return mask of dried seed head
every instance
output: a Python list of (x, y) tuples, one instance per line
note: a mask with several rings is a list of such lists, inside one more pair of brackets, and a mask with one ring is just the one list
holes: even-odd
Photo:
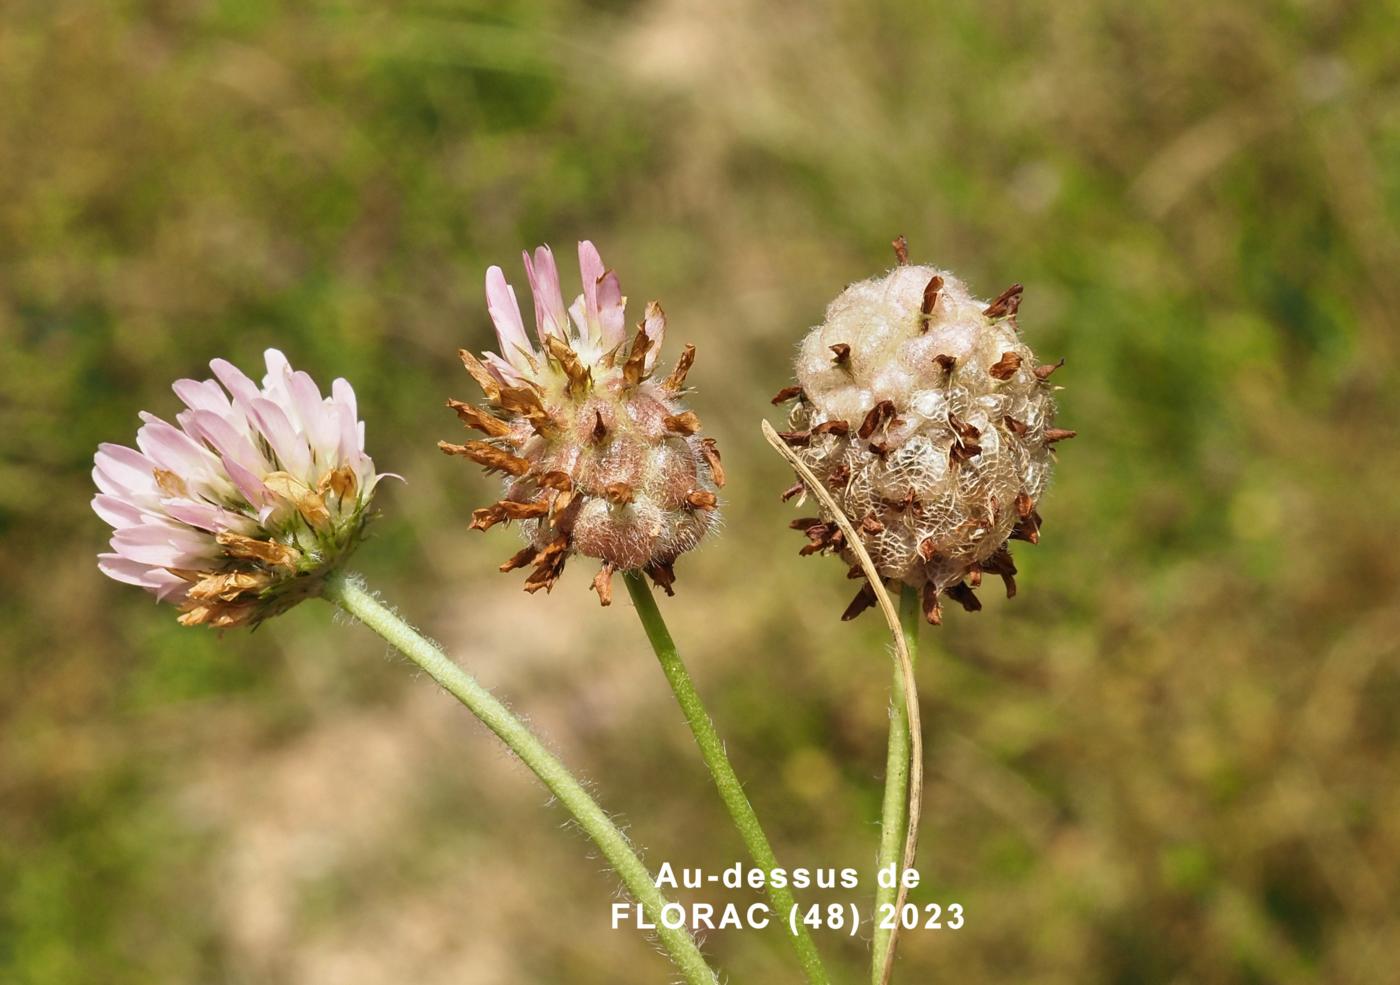
[(92, 502), (94, 510), (114, 528), (111, 553), (99, 555), (99, 568), (111, 578), (144, 588), (180, 609), (179, 623), (223, 628), (256, 624), (320, 592), (326, 575), (337, 568), (361, 540), (374, 490), (382, 477), (364, 451), (364, 423), (358, 420), (355, 395), (347, 382), (338, 378), (325, 398), (309, 375), (293, 370), (281, 352), (269, 348), (261, 387), (223, 359), (210, 363), (217, 381), (179, 380), (172, 389), (188, 407), (170, 424), (145, 412), (135, 440), (139, 450), (112, 444), (101, 445), (95, 457), (94, 480), (100, 491)]
[[(973, 611), (981, 606), (972, 590), (984, 571), (1002, 576), (1012, 595), (1015, 569), (1006, 545), (1010, 539), (1038, 540), (1040, 519), (1035, 509), (1049, 479), (1055, 457), (1052, 445), (1075, 434), (1052, 426), (1055, 410), (1048, 376), (1058, 364), (1039, 366), (1015, 325), (1022, 289), (1016, 284), (990, 303), (973, 298), (961, 281), (946, 271), (911, 265), (897, 241), (899, 265), (885, 275), (850, 286), (829, 305), (824, 322), (803, 339), (796, 365), (796, 383), (778, 396), (801, 396), (790, 412), (784, 440), (829, 489), (858, 530), (881, 576), (923, 590), (925, 612), (932, 623), (941, 619), (940, 594)], [(802, 526), (808, 541), (801, 553), (836, 551), (850, 564), (855, 558), (830, 531), (835, 527), (825, 515)], [(863, 608), (863, 596), (847, 611), (847, 619)]]
[(555, 261), (547, 246), (523, 257), (533, 296), (539, 348), (529, 339), (514, 291), (498, 266), (485, 275), (488, 306), (501, 349), (478, 358), (462, 352), (464, 364), (486, 394), (487, 408), (448, 402), (464, 423), (486, 437), (459, 445), (439, 443), (444, 452), (469, 458), (491, 471), (506, 473), (501, 502), (474, 512), (474, 528), (518, 520), (528, 545), (501, 566), (503, 571), (532, 565), (526, 591), (550, 590), (574, 552), (601, 561), (603, 566), (592, 586), (607, 605), (613, 571), (645, 570), (669, 591), (673, 562), (718, 523), (717, 491), (725, 482), (715, 441), (701, 435), (701, 421), (679, 401), (695, 351), (688, 345), (669, 376), (653, 378), (667, 323), (661, 305), (649, 303), (635, 334), (627, 339), (622, 291), (615, 273), (605, 269), (592, 242), (578, 244), (583, 292), (566, 311)]

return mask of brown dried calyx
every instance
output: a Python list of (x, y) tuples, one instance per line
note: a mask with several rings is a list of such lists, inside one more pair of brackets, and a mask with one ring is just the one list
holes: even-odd
[[(1040, 365), (1019, 334), (1017, 319), (1023, 288), (1014, 284), (990, 303), (973, 298), (961, 281), (948, 272), (910, 264), (902, 236), (894, 242), (899, 265), (885, 275), (850, 286), (829, 305), (824, 322), (805, 337), (796, 364), (796, 381), (774, 397), (774, 404), (794, 400), (783, 440), (832, 494), (855, 525), (881, 577), (920, 589), (929, 622), (941, 622), (941, 598), (948, 597), (972, 612), (982, 607), (975, 592), (985, 573), (999, 576), (1013, 596), (1016, 570), (1009, 549), (1010, 540), (1038, 541), (1041, 521), (1037, 508), (1055, 463), (1055, 445), (1076, 433), (1054, 426), (1055, 406), (1049, 376), (1064, 362)], [(794, 522), (808, 540), (800, 553), (837, 553), (850, 565), (855, 559), (829, 515)], [(875, 601), (866, 584), (843, 616), (850, 619)], [(804, 491), (799, 482), (784, 498)]]

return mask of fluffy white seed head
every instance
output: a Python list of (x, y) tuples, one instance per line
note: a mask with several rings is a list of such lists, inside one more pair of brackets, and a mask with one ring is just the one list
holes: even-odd
[[(936, 620), (938, 595), (948, 594), (972, 607), (977, 603), (964, 579), (979, 583), (982, 571), (1003, 575), (1014, 591), (1007, 539), (1036, 540), (1040, 523), (1036, 508), (1054, 465), (1053, 443), (1072, 434), (1052, 428), (1055, 407), (1047, 377), (1055, 366), (1039, 366), (1020, 336), (1014, 319), (1021, 291), (1017, 285), (991, 303), (973, 298), (963, 283), (951, 274), (928, 266), (901, 265), (884, 275), (849, 286), (828, 307), (825, 320), (804, 338), (796, 361), (797, 399), (785, 439), (833, 494), (849, 518), (862, 530), (865, 545), (882, 577), (924, 589), (926, 613)], [(813, 542), (807, 551), (838, 550), (849, 563), (856, 560), (828, 516), (795, 522)]]

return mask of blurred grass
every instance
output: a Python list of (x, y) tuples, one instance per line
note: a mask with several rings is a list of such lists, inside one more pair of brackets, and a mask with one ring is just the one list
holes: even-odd
[[(252, 635), (183, 631), (140, 594), (100, 579), (92, 562), (105, 530), (88, 509), (90, 453), (100, 440), (129, 441), (137, 410), (174, 411), (167, 384), (221, 354), (249, 366), (273, 343), (320, 378), (345, 374), (358, 388), (376, 461), (407, 476), (359, 560), (379, 586), (551, 736), (656, 861), (722, 866), (741, 856), (627, 607), (598, 611), (578, 570), (546, 599), (493, 572), (512, 535), (466, 536), (465, 519), (490, 486), (432, 448), (456, 430), (440, 399), (473, 392), (453, 352), (488, 344), (480, 274), (528, 244), (595, 238), (636, 304), (664, 298), (675, 334), (700, 346), (694, 406), (726, 452), (727, 531), (686, 563), (667, 613), (788, 864), (869, 865), (874, 853), (887, 674), (878, 622), (838, 623), (849, 587), (835, 562), (800, 562), (776, 492), (788, 483), (755, 431), (797, 340), (842, 285), (885, 268), (892, 234), (991, 297), (1013, 279), (1027, 284), (1021, 326), (1039, 354), (1067, 356), (1062, 419), (1082, 436), (1065, 448), (1041, 546), (1020, 550), (1021, 596), (933, 632), (920, 670), (930, 760), (920, 900), (964, 902), (966, 929), (905, 935), (902, 981), (1386, 983), (1400, 948), (1400, 609), (1397, 605), (1396, 329), (1400, 327), (1400, 10), (1395, 3), (869, 3), (757, 4), (723, 0), (328, 3), (11, 0), (0, 14), (0, 982), (653, 982), (667, 965), (634, 936), (605, 930), (612, 881), (518, 767), (368, 638), (309, 605)], [(780, 941), (729, 931), (707, 945), (736, 981), (792, 981)], [(822, 943), (845, 978), (858, 977), (864, 945), (828, 936)]]

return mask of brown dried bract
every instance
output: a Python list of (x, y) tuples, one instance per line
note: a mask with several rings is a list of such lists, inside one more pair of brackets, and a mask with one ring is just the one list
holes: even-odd
[(355, 494), (358, 485), (358, 481), (354, 472), (348, 465), (343, 465), (326, 473), (318, 484), (317, 492), (324, 496), (328, 491), (342, 500), (347, 499)]
[(1024, 288), (1018, 283), (1010, 286), (1004, 291), (983, 311), (984, 315), (990, 318), (997, 318), (1015, 315), (1018, 310)]
[(629, 386), (637, 386), (645, 375), (645, 358), (654, 341), (647, 334), (643, 325), (639, 325), (630, 347), (628, 356), (623, 367), (624, 383)]
[(603, 494), (614, 506), (624, 506), (631, 503), (634, 497), (633, 487), (627, 483), (619, 481), (607, 484), (603, 490)]
[(568, 557), (567, 550), (569, 542), (567, 535), (561, 535), (549, 544), (535, 556), (532, 563), (536, 565), (535, 569), (527, 579), (524, 586), (525, 591), (532, 594), (542, 588), (549, 592), (557, 581), (562, 572)]
[(294, 569), (302, 555), (299, 549), (270, 540), (260, 540), (230, 531), (223, 531), (216, 534), (216, 542), (225, 549), (228, 556), (239, 559), (257, 561), (269, 566)]
[(834, 362), (838, 365), (845, 365), (849, 363), (851, 348), (849, 344), (843, 343), (838, 343), (828, 347), (834, 353)]
[(692, 344), (686, 344), (673, 370), (661, 384), (663, 388), (674, 393), (682, 390), (689, 371), (693, 365), (696, 353), (696, 347)]
[(803, 399), (805, 395), (802, 387), (794, 385), (785, 387), (778, 391), (771, 399), (771, 403), (776, 406), (793, 399)]
[(873, 589), (867, 581), (860, 590), (845, 610), (841, 617), (842, 621), (849, 621), (859, 616), (862, 612), (876, 604), (876, 597)]
[(905, 236), (901, 234), (892, 239), (892, 244), (896, 257), (898, 266), (905, 266), (909, 264), (908, 244)]
[(500, 392), (500, 385), (481, 362), (471, 353), (464, 349), (459, 349), (459, 356), (468, 372), (481, 388), (489, 400), (496, 400)]
[(866, 514), (862, 519), (860, 523), (860, 528), (862, 532), (868, 535), (873, 535), (881, 533), (885, 530), (885, 526), (875, 515), (873, 511)]
[(1049, 445), (1064, 440), (1072, 439), (1077, 436), (1077, 431), (1073, 430), (1056, 428), (1047, 428), (1044, 433), (1044, 444)]
[(476, 406), (459, 400), (449, 399), (446, 405), (455, 411), (461, 421), (467, 426), (480, 431), (491, 437), (504, 437), (510, 434), (510, 429), (506, 423)]
[(726, 478), (716, 440), (712, 438), (704, 438), (701, 442), (701, 452), (710, 470), (712, 479), (715, 485), (720, 488), (724, 487)]
[(503, 500), (473, 511), (473, 518), (469, 529), (486, 530), (499, 523), (534, 518), (546, 515), (549, 511), (551, 505), (546, 501), (521, 502), (510, 500)]
[(974, 591), (962, 581), (946, 589), (944, 593), (950, 598), (960, 603), (966, 611), (973, 612), (981, 610), (982, 606)]
[(1016, 584), (1014, 576), (1018, 573), (1008, 547), (1005, 544), (980, 564), (984, 571), (998, 575), (1003, 579), (1008, 599), (1014, 597), (1016, 593)]
[(663, 426), (670, 432), (686, 436), (694, 435), (700, 431), (702, 426), (698, 416), (692, 411), (688, 410), (676, 415), (667, 415), (663, 420)]
[(591, 373), (582, 363), (577, 354), (567, 342), (552, 334), (546, 334), (543, 340), (544, 349), (560, 366), (568, 379), (568, 392), (573, 395), (580, 395), (586, 393), (592, 383)]
[(466, 457), (486, 468), (488, 472), (499, 470), (515, 476), (525, 475), (532, 468), (529, 462), (482, 441), (470, 441), (462, 445), (455, 445), (440, 441), (438, 446), (444, 453)]
[(945, 377), (951, 374), (956, 364), (956, 358), (948, 354), (940, 354), (934, 357), (934, 362), (939, 366)]
[(255, 620), (258, 610), (257, 601), (250, 600), (241, 602), (219, 602), (205, 604), (189, 601), (182, 606), (183, 611), (177, 620), (181, 625), (188, 627), (204, 625), (219, 629), (230, 628), (249, 624)]
[(265, 571), (230, 571), (202, 573), (199, 581), (189, 587), (187, 591), (188, 597), (200, 602), (232, 602), (245, 593), (256, 593), (267, 587), (271, 582), (271, 576)]
[(1033, 509), (1028, 516), (1020, 520), (1013, 529), (1010, 535), (1010, 539), (1021, 540), (1034, 544), (1038, 544), (1040, 538), (1041, 516)]
[(717, 498), (714, 493), (706, 490), (695, 490), (688, 493), (685, 498), (688, 505), (694, 509), (711, 510), (715, 509), (717, 505)]
[(878, 402), (867, 414), (857, 432), (859, 438), (863, 440), (868, 439), (895, 417), (896, 409), (893, 402), (887, 399)]
[(654, 562), (644, 569), (645, 573), (650, 576), (656, 586), (662, 589), (667, 596), (674, 596), (675, 575), (673, 565), (668, 562)]
[(565, 492), (572, 491), (573, 483), (569, 474), (561, 470), (551, 470), (538, 477), (536, 481), (543, 488)]
[(926, 332), (928, 327), (928, 321), (935, 308), (944, 284), (943, 278), (938, 275), (934, 275), (925, 287), (920, 310), (921, 314), (921, 332)]
[(953, 412), (949, 412), (948, 417), (949, 425), (959, 438), (966, 440), (980, 438), (981, 430), (975, 426), (965, 422)]
[(1008, 415), (1003, 419), (1007, 429), (1017, 437), (1024, 437), (1029, 433), (1030, 429), (1028, 425)]
[(1022, 358), (1018, 353), (1009, 351), (1003, 353), (1000, 360), (989, 368), (988, 372), (992, 378), (1003, 381), (1008, 380), (1012, 377), (1022, 364)]
[(591, 588), (597, 593), (601, 607), (608, 607), (612, 601), (612, 579), (615, 569), (611, 564), (604, 562), (595, 576)]
[(172, 471), (159, 468), (154, 468), (153, 477), (158, 487), (165, 496), (188, 498), (189, 494), (185, 480)]
[(525, 547), (501, 564), (498, 569), (501, 572), (506, 573), (532, 564), (538, 552), (534, 546), (530, 545)]
[(811, 436), (816, 436), (830, 434), (838, 437), (848, 435), (850, 428), (848, 422), (843, 420), (829, 420), (816, 425), (811, 429)]
[(782, 492), (780, 496), (780, 500), (785, 502), (806, 492), (805, 484), (799, 480)]
[(1065, 360), (1063, 357), (1053, 364), (1043, 364), (1039, 366), (1034, 370), (1034, 374), (1039, 380), (1043, 381), (1047, 380), (1054, 372), (1065, 364)]
[(804, 431), (783, 432), (779, 432), (780, 438), (789, 445), (795, 447), (805, 447), (810, 444), (811, 436), (811, 430), (802, 430)]
[(922, 598), (923, 613), (928, 623), (932, 625), (941, 625), (942, 621), (941, 607), (939, 603), (939, 593), (933, 582), (926, 582), (923, 587)]

